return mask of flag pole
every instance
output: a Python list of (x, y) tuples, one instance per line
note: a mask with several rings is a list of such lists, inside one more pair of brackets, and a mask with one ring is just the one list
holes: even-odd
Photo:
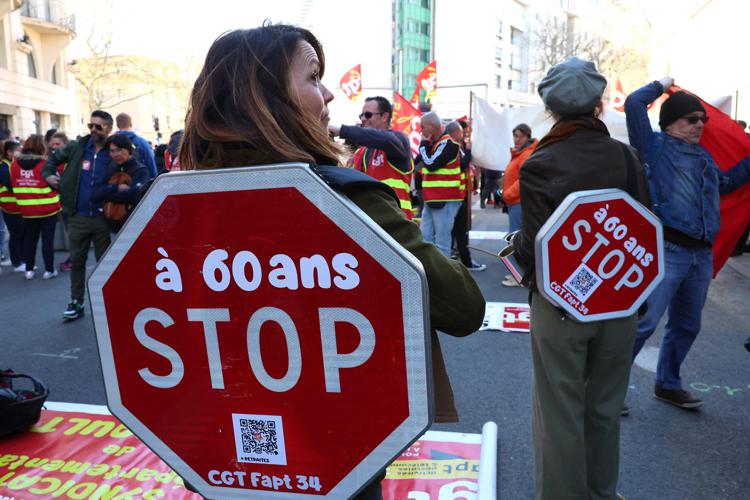
[[(467, 178), (466, 183), (467, 195), (466, 193), (467, 213), (467, 231), (472, 230), (472, 211), (474, 183), (474, 178), (470, 175), (471, 171), (469, 167), (466, 173)], [(472, 134), (473, 100), (473, 91), (470, 91), (468, 123), (468, 135), (470, 141)]]

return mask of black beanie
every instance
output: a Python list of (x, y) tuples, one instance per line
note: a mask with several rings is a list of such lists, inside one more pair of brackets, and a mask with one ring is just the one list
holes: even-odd
[(677, 120), (694, 111), (701, 111), (705, 113), (705, 109), (696, 97), (683, 91), (678, 91), (665, 100), (661, 107), (659, 119), (659, 125), (662, 130)]

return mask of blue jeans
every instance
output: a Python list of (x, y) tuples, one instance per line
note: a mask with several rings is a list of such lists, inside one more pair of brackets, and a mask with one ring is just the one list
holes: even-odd
[(711, 248), (689, 248), (665, 241), (665, 277), (648, 299), (648, 312), (638, 323), (638, 330), (633, 355), (634, 359), (647, 339), (652, 335), (665, 311), (668, 309), (668, 317), (659, 354), (655, 384), (661, 388), (671, 390), (682, 389), (680, 374), (680, 367), (701, 328), (701, 317), (713, 271), (713, 256)]
[(437, 209), (430, 207), (429, 203), (425, 203), (420, 225), (423, 235), (425, 241), (434, 243), (443, 254), (450, 258), (452, 240), (451, 233), (456, 215), (461, 205), (462, 201), (449, 201), (441, 208)]
[(522, 212), (520, 203), (515, 204), (508, 206), (509, 226), (509, 232), (513, 232), (521, 229), (521, 220)]

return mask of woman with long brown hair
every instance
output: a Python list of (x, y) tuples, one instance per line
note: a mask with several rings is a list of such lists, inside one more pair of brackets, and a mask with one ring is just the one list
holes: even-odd
[[(428, 279), (431, 327), (454, 336), (465, 336), (477, 330), (483, 321), (485, 303), (479, 288), (462, 265), (444, 257), (436, 247), (423, 241), (419, 228), (404, 217), (394, 193), (389, 187), (354, 170), (338, 168), (340, 151), (327, 134), (328, 104), (334, 97), (320, 81), (326, 65), (320, 42), (306, 29), (285, 25), (267, 25), (254, 29), (232, 31), (221, 36), (210, 48), (203, 68), (193, 89), (179, 156), (181, 165), (187, 169), (207, 169), (289, 162), (303, 162), (314, 166), (327, 166), (329, 185), (352, 201), (422, 263)], [(453, 395), (441, 353), (437, 333), (432, 332), (432, 351), (437, 421), (458, 421)], [(380, 493), (379, 481), (374, 481), (358, 498), (378, 498)]]

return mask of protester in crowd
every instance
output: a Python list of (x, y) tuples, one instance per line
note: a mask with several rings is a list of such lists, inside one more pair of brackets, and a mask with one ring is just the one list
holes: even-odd
[(155, 178), (158, 172), (154, 152), (149, 142), (145, 139), (137, 134), (133, 131), (132, 118), (127, 113), (121, 113), (116, 116), (116, 122), (118, 129), (116, 133), (126, 135), (135, 146), (136, 150), (134, 154), (139, 162), (146, 166), (151, 178)]
[[(526, 123), (520, 123), (512, 130), (514, 146), (511, 150), (511, 158), (504, 172), (502, 190), (502, 199), (508, 209), (509, 225), (509, 232), (514, 232), (521, 229), (521, 203), (519, 181), (520, 170), (523, 163), (533, 152), (539, 142), (532, 138), (531, 128)], [(502, 285), (508, 287), (522, 286), (511, 276), (506, 275)]]
[(481, 168), (481, 175), (480, 198), (480, 207), (485, 208), (487, 204), (493, 204), (494, 208), (501, 208), (501, 201), (497, 196), (497, 192), (502, 174), (500, 171), (485, 168)]
[(424, 208), (422, 212), (421, 228), (425, 241), (434, 243), (443, 254), (450, 258), (451, 252), (451, 234), (455, 218), (463, 199), (461, 188), (461, 166), (460, 145), (445, 133), (445, 127), (436, 112), (428, 112), (421, 117), (421, 125), (423, 138), (415, 164), (422, 163), (422, 196), (424, 200)]
[(569, 320), (563, 312), (540, 294), (535, 285), (535, 238), (540, 228), (568, 194), (578, 191), (611, 188), (624, 189), (644, 204), (649, 204), (647, 185), (640, 162), (632, 148), (610, 138), (607, 127), (597, 118), (606, 81), (592, 63), (573, 57), (551, 68), (537, 89), (555, 122), (551, 130), (539, 143), (533, 155), (526, 160), (520, 172), (522, 219), (521, 229), (512, 242), (520, 262), (527, 271), (523, 281), (531, 290), (531, 332), (534, 381), (532, 420), (536, 477), (536, 499), (543, 500), (615, 499), (619, 465), (620, 413), (627, 389), (637, 316), (585, 323)]
[(399, 198), (401, 208), (407, 218), (411, 220), (413, 216), (411, 200), (411, 178), (414, 168), (409, 141), (406, 135), (398, 131), (391, 130), (392, 105), (384, 96), (366, 97), (360, 116), (361, 126), (329, 125), (329, 132), (344, 139), (346, 144), (357, 147), (351, 159), (351, 167), (385, 183), (391, 187)]
[(470, 214), (469, 210), (470, 185), (468, 184), (471, 180), (470, 172), (471, 152), (471, 144), (470, 140), (464, 141), (464, 127), (457, 121), (452, 121), (446, 125), (445, 131), (456, 142), (460, 145), (461, 159), (461, 185), (463, 196), (463, 200), (454, 220), (452, 232), (452, 239), (455, 243), (456, 248), (460, 261), (471, 271), (475, 272), (484, 271), (487, 266), (483, 264), (480, 264), (473, 260), (468, 245), (469, 241), (468, 230), (469, 220)]
[(178, 155), (181, 141), (184, 130), (178, 130), (171, 134), (165, 153), (165, 169), (168, 171), (178, 171), (182, 170), (179, 157)]
[[(97, 261), (101, 258), (110, 243), (110, 230), (103, 217), (101, 203), (91, 200), (92, 190), (106, 183), (106, 177), (111, 159), (108, 151), (105, 147), (105, 141), (112, 131), (113, 119), (107, 111), (97, 110), (92, 112), (88, 126), (90, 134), (68, 143), (64, 148), (56, 150), (50, 154), (43, 168), (42, 173), (50, 186), (59, 190), (62, 209), (68, 214), (68, 235), (71, 263), (71, 299), (63, 315), (64, 320), (78, 319), (84, 315), (84, 302), (86, 267), (89, 248), (93, 242), (95, 257)], [(67, 164), (61, 176), (58, 172), (59, 164)]]
[(93, 188), (91, 197), (93, 202), (99, 202), (104, 204), (104, 216), (113, 233), (117, 233), (124, 224), (133, 208), (139, 202), (141, 189), (150, 179), (148, 168), (144, 165), (133, 155), (135, 148), (129, 137), (123, 134), (115, 134), (106, 139), (105, 146), (112, 159), (103, 183)]
[[(51, 152), (63, 148), (68, 144), (69, 139), (65, 133), (61, 131), (56, 131), (51, 136), (48, 143), (50, 153)], [(62, 210), (57, 217), (61, 220), (64, 228), (64, 232), (67, 240), (68, 226), (68, 216)], [(70, 254), (59, 266), (60, 271), (70, 271), (72, 266), (70, 258)], [(63, 163), (58, 166), (58, 172), (60, 176), (67, 165)]]
[(54, 236), (58, 212), (60, 212), (60, 202), (58, 192), (50, 187), (42, 176), (42, 169), (47, 159), (44, 135), (31, 134), (26, 140), (20, 154), (16, 155), (11, 167), (11, 182), (17, 203), (24, 221), (23, 251), (25, 266), (25, 279), (32, 280), (35, 276), (35, 260), (40, 234), (42, 241), (42, 253), (45, 269), (42, 278), (46, 280), (58, 276), (54, 263)]
[(46, 131), (46, 132), (44, 136), (44, 142), (47, 148), (47, 150), (50, 150), (50, 143), (53, 136), (57, 131), (57, 129), (55, 128), (51, 128)]
[(664, 225), (665, 277), (648, 299), (648, 312), (638, 323), (638, 333), (633, 352), (633, 359), (655, 330), (665, 311), (669, 309), (657, 366), (654, 395), (658, 399), (685, 409), (693, 409), (702, 405), (702, 400), (683, 388), (680, 372), (681, 365), (700, 330), (701, 316), (713, 270), (712, 246), (720, 224), (719, 195), (732, 192), (750, 179), (750, 156), (725, 172), (721, 171), (707, 150), (699, 144), (708, 117), (702, 104), (695, 96), (683, 91), (674, 93), (662, 105), (659, 118), (660, 132), (653, 132), (647, 114), (647, 107), (674, 84), (671, 76), (648, 84), (629, 95), (625, 103), (628, 132), (631, 144), (636, 147), (647, 168), (654, 211)]
[[(8, 255), (14, 272), (25, 272), (26, 268), (23, 256), (24, 223), (12, 189), (10, 167), (17, 151), (21, 149), (20, 143), (13, 140), (6, 140), (3, 144), (3, 153), (0, 162), (0, 209), (2, 213), (2, 217), (9, 235), (8, 248)], [(7, 261), (2, 265), (8, 265)]]
[[(183, 168), (204, 169), (290, 162), (300, 162), (317, 165), (315, 170), (335, 189), (348, 198), (409, 251), (419, 259), (427, 276), (429, 287), (431, 327), (455, 336), (465, 336), (480, 327), (484, 313), (484, 298), (469, 273), (458, 263), (445, 258), (434, 246), (424, 242), (417, 227), (405, 218), (393, 191), (384, 184), (352, 169), (337, 168), (340, 151), (327, 134), (328, 104), (334, 97), (320, 81), (325, 65), (321, 46), (312, 33), (301, 28), (283, 25), (268, 25), (256, 29), (231, 31), (218, 38), (209, 50), (204, 66), (194, 86), (179, 156)], [(437, 421), (457, 421), (457, 415), (437, 336), (433, 330), (432, 336), (433, 354), (432, 359)], [(358, 498), (380, 498), (379, 481), (373, 481)]]

